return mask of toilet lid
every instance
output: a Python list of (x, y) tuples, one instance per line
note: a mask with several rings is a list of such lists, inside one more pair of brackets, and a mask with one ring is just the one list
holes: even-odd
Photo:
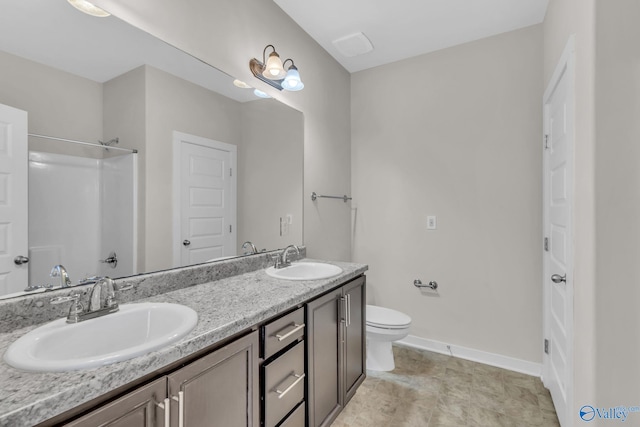
[(383, 328), (402, 328), (410, 325), (411, 319), (409, 316), (403, 313), (392, 309), (371, 305), (366, 305), (366, 324)]

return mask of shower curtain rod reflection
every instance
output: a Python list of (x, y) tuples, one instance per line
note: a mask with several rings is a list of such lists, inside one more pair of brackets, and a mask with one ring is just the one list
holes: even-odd
[(59, 141), (68, 142), (81, 145), (85, 145), (100, 148), (107, 150), (112, 150), (122, 151), (130, 153), (138, 153), (138, 150), (134, 149), (123, 148), (106, 145), (97, 144), (83, 141), (73, 140), (42, 135), (29, 133), (28, 136), (31, 137), (40, 138)]

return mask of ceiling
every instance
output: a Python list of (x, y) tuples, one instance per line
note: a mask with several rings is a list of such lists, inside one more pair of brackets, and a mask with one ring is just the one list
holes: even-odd
[(233, 78), (209, 65), (112, 16), (105, 18), (92, 17), (76, 10), (63, 0), (12, 0), (3, 2), (0, 17), (0, 50), (98, 82), (102, 83), (142, 65), (147, 64), (238, 101), (243, 102), (257, 99), (253, 92), (237, 88), (232, 84)]
[[(487, 37), (541, 23), (545, 16), (548, 0), (345, 0), (273, 0), (285, 12), (341, 64), (348, 72), (355, 72)], [(355, 57), (344, 57), (331, 42), (358, 32), (363, 32), (373, 46), (373, 51)]]

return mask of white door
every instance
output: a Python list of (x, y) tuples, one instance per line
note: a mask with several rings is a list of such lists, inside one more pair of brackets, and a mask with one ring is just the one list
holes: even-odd
[(236, 146), (200, 137), (174, 132), (174, 188), (176, 200), (180, 203), (174, 203), (174, 242), (174, 265), (182, 266), (205, 262), (212, 259), (236, 254)]
[(27, 112), (0, 104), (0, 295), (23, 291), (28, 283), (28, 210), (28, 152), (27, 129)]
[(545, 349), (543, 357), (543, 378), (545, 386), (549, 388), (561, 425), (565, 427), (572, 425), (571, 413), (573, 390), (573, 237), (572, 221), (573, 203), (573, 152), (574, 148), (573, 44), (571, 39), (544, 96), (544, 128), (545, 134), (543, 182), (544, 233), (543, 276)]

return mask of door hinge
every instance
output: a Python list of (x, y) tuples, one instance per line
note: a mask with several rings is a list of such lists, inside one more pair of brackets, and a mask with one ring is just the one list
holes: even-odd
[(549, 341), (548, 339), (544, 339), (544, 350), (545, 354), (549, 354)]
[(549, 250), (549, 239), (550, 238), (546, 237), (544, 239), (544, 250), (548, 252)]
[(544, 136), (544, 149), (548, 149), (549, 147), (548, 143), (549, 137), (549, 135), (547, 134), (545, 135)]
[(232, 169), (231, 167), (230, 170), (230, 175), (228, 176), (232, 177), (233, 176)]
[(232, 225), (229, 225), (229, 232), (232, 233)]

